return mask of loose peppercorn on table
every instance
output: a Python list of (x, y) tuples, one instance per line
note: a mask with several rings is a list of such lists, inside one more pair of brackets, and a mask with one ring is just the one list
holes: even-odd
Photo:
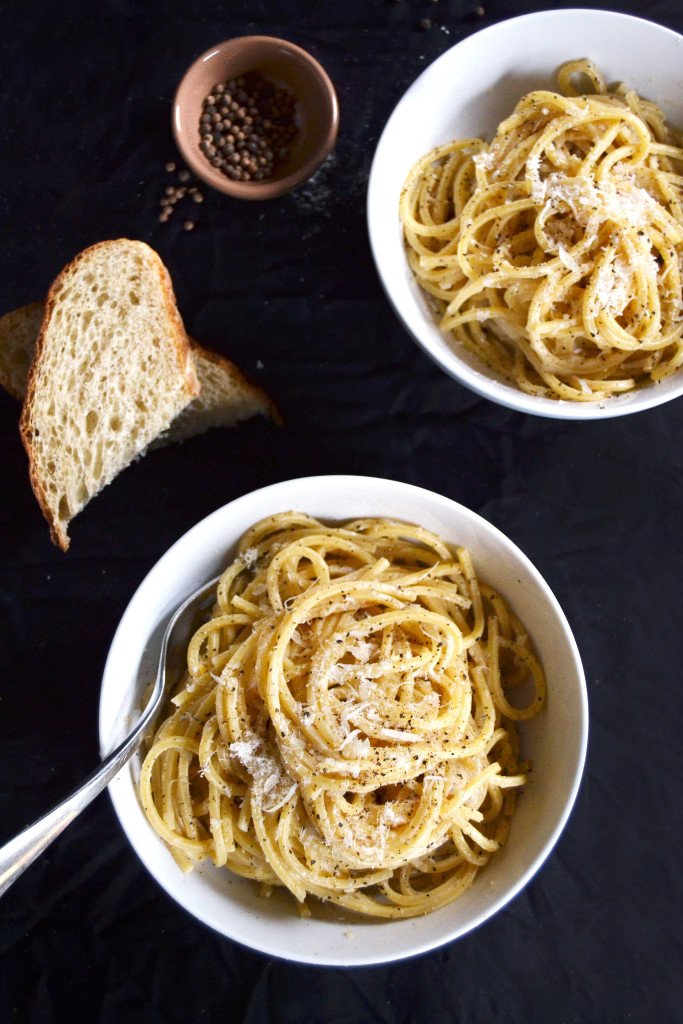
[[(3, 896), (0, 918), (0, 1018), (21, 1024), (217, 1020), (250, 1024), (333, 1024), (369, 1020), (395, 1024), (536, 1024), (676, 1021), (683, 996), (678, 843), (683, 770), (678, 675), (682, 658), (683, 549), (681, 543), (683, 403), (679, 400), (607, 423), (547, 420), (494, 405), (451, 380), (418, 349), (392, 312), (373, 265), (366, 229), (367, 180), (375, 146), (393, 108), (416, 77), (451, 46), (479, 29), (531, 10), (520, 2), (450, 4), (417, 0), (280, 4), (270, 0), (162, 5), (161, 0), (33, 5), (10, 0), (0, 9), (0, 122), (4, 128), (0, 167), (0, 314), (43, 300), (57, 273), (81, 250), (104, 239), (137, 238), (154, 247), (168, 267), (187, 334), (234, 362), (277, 405), (283, 424), (262, 416), (151, 451), (120, 474), (74, 521), (67, 555), (54, 547), (31, 489), (15, 399), (1, 388), (2, 496), (0, 503), (0, 844), (62, 799), (98, 763), (98, 699), (105, 660), (124, 609), (153, 564), (194, 524), (224, 504), (263, 486), (301, 476), (346, 473), (394, 479), (424, 487), (460, 502), (500, 528), (536, 564), (562, 605), (581, 651), (588, 687), (592, 727), (584, 778), (572, 815), (550, 859), (509, 905), (474, 932), (415, 960), (359, 969), (311, 967), (263, 956), (224, 938), (186, 914), (150, 877), (127, 842), (106, 793), (78, 818)], [(190, 175), (173, 142), (171, 114), (174, 91), (191, 61), (225, 38), (259, 33), (293, 41), (318, 59), (336, 86), (341, 114), (337, 147), (312, 178), (283, 197), (253, 204), (220, 194)], [(293, 129), (287, 113), (278, 139), (268, 114), (253, 114), (255, 82), (227, 104), (228, 82), (202, 115), (207, 156), (254, 178), (274, 166)], [(637, 13), (682, 33), (683, 13), (674, 0), (646, 0)], [(531, 67), (510, 89), (533, 87)], [(363, 923), (344, 924), (351, 945)], [(629, 13), (634, 6), (618, 0), (610, 9)]]

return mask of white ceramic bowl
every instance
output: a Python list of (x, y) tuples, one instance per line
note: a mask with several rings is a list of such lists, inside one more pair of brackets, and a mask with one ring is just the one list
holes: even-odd
[(382, 284), (397, 313), (412, 336), (443, 370), (477, 393), (507, 407), (548, 417), (585, 420), (617, 416), (653, 407), (683, 394), (683, 370), (667, 381), (597, 403), (561, 401), (530, 396), (504, 381), (463, 349), (453, 350), (437, 327), (428, 306), (407, 265), (398, 213), (399, 196), (406, 177), (413, 164), (433, 147), (452, 139), (472, 137), (492, 138), (497, 127), (523, 95), (540, 87), (557, 91), (556, 68), (566, 60), (583, 57), (592, 59), (608, 81), (624, 80), (644, 96), (658, 102), (670, 123), (683, 129), (683, 37), (659, 25), (631, 16), (603, 11), (566, 9), (534, 13), (501, 22), (479, 31), (448, 50), (422, 73), (396, 106), (380, 138), (372, 164), (368, 192), (368, 224), (371, 247)]
[(208, 864), (184, 876), (144, 817), (136, 793), (137, 761), (123, 769), (109, 787), (114, 808), (134, 849), (156, 880), (180, 905), (218, 932), (266, 954), (312, 964), (361, 965), (391, 961), (429, 950), (465, 934), (498, 911), (522, 889), (550, 853), (569, 815), (580, 782), (586, 749), (588, 717), (585, 682), (577, 648), (566, 620), (550, 589), (523, 553), (498, 530), (468, 509), (432, 492), (398, 482), (354, 476), (311, 477), (276, 484), (244, 496), (217, 510), (185, 534), (150, 571), (130, 602), (114, 638), (104, 672), (100, 708), (100, 744), (104, 755), (122, 741), (146, 684), (154, 674), (163, 629), (173, 610), (196, 586), (217, 574), (227, 563), (242, 532), (264, 516), (294, 508), (330, 521), (362, 516), (387, 516), (417, 523), (470, 550), (479, 576), (501, 591), (529, 627), (548, 676), (547, 709), (520, 729), (523, 752), (534, 760), (533, 779), (521, 795), (506, 846), (479, 875), (470, 889), (452, 904), (422, 918), (395, 921), (351, 920), (333, 907), (322, 908), (309, 918), (300, 918), (289, 895), (277, 892), (267, 899), (258, 896), (254, 884)]

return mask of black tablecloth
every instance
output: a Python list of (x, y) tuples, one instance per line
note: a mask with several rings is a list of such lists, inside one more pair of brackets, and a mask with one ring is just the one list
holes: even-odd
[[(150, 453), (123, 473), (73, 521), (68, 555), (55, 548), (31, 490), (14, 399), (0, 393), (0, 841), (8, 838), (66, 794), (98, 762), (97, 715), (101, 672), (118, 620), (145, 573), (177, 538), (210, 511), (258, 486), (313, 473), (353, 473), (395, 478), (433, 489), (472, 508), (513, 538), (546, 577), (568, 616), (584, 659), (591, 711), (589, 751), (583, 785), (568, 826), (544, 868), (506, 910), (460, 941), (405, 963), (362, 969), (314, 968), (268, 959), (211, 932), (174, 904), (141, 865), (125, 840), (106, 794), (101, 796), (10, 889), (0, 903), (0, 1019), (4, 1022), (312, 1022), (593, 1024), (681, 1020), (681, 667), (683, 660), (680, 518), (683, 507), (683, 403), (677, 400), (638, 415), (585, 424), (548, 420), (505, 410), (465, 390), (430, 363), (397, 321), (379, 285), (367, 241), (365, 191), (373, 150), (393, 105), (427, 64), (463, 37), (495, 21), (543, 6), (510, 0), (401, 0), (180, 2), (67, 0), (49, 5), (10, 1), (0, 11), (0, 314), (42, 297), (60, 268), (91, 242), (122, 236), (144, 239), (157, 249), (171, 273), (187, 332), (227, 355), (270, 393), (284, 416), (282, 429), (262, 417)], [(261, 204), (240, 203), (206, 190), (202, 205), (186, 199), (166, 224), (158, 220), (160, 196), (177, 179), (165, 164), (178, 160), (170, 130), (171, 97), (184, 68), (211, 43), (251, 32), (283, 36), (309, 49), (323, 63), (338, 89), (342, 125), (337, 150), (311, 182), (284, 198)], [(675, 0), (611, 5), (683, 31), (683, 12)]]

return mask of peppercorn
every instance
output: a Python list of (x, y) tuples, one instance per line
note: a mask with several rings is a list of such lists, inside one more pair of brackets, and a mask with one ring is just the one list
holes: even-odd
[(216, 83), (204, 101), (199, 121), (200, 148), (209, 162), (233, 180), (263, 180), (273, 176), (276, 171), (289, 157), (298, 132), (295, 119), (296, 101), (291, 93), (267, 79), (259, 72), (254, 71), (222, 83)]

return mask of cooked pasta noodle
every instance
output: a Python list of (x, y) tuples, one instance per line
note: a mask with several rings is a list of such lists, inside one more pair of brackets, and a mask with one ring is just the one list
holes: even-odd
[[(665, 379), (683, 364), (683, 151), (680, 137), (666, 125), (660, 108), (621, 84), (609, 91), (601, 74), (589, 60), (564, 63), (557, 73), (563, 95), (548, 91), (534, 91), (521, 99), (510, 116), (500, 124), (491, 145), (477, 138), (450, 142), (425, 155), (411, 170), (401, 195), (400, 208), (409, 265), (434, 304), (439, 324), (454, 346), (460, 344), (526, 393), (557, 399), (594, 401)], [(580, 96), (573, 83), (578, 79), (589, 87)]]
[(186, 673), (152, 742), (141, 769), (140, 793), (147, 817), (185, 871), (206, 858), (264, 884), (285, 886), (302, 903), (311, 896), (366, 914), (392, 918), (422, 914), (455, 899), (505, 841), (517, 789), (526, 782), (514, 722), (538, 714), (545, 700), (545, 677), (524, 627), (498, 594), (479, 580), (466, 550), (451, 548), (425, 528), (382, 519), (360, 519), (334, 528), (294, 512), (271, 516), (252, 527), (241, 540), (237, 556), (218, 583), (216, 605), (210, 620), (199, 628), (189, 644)]

